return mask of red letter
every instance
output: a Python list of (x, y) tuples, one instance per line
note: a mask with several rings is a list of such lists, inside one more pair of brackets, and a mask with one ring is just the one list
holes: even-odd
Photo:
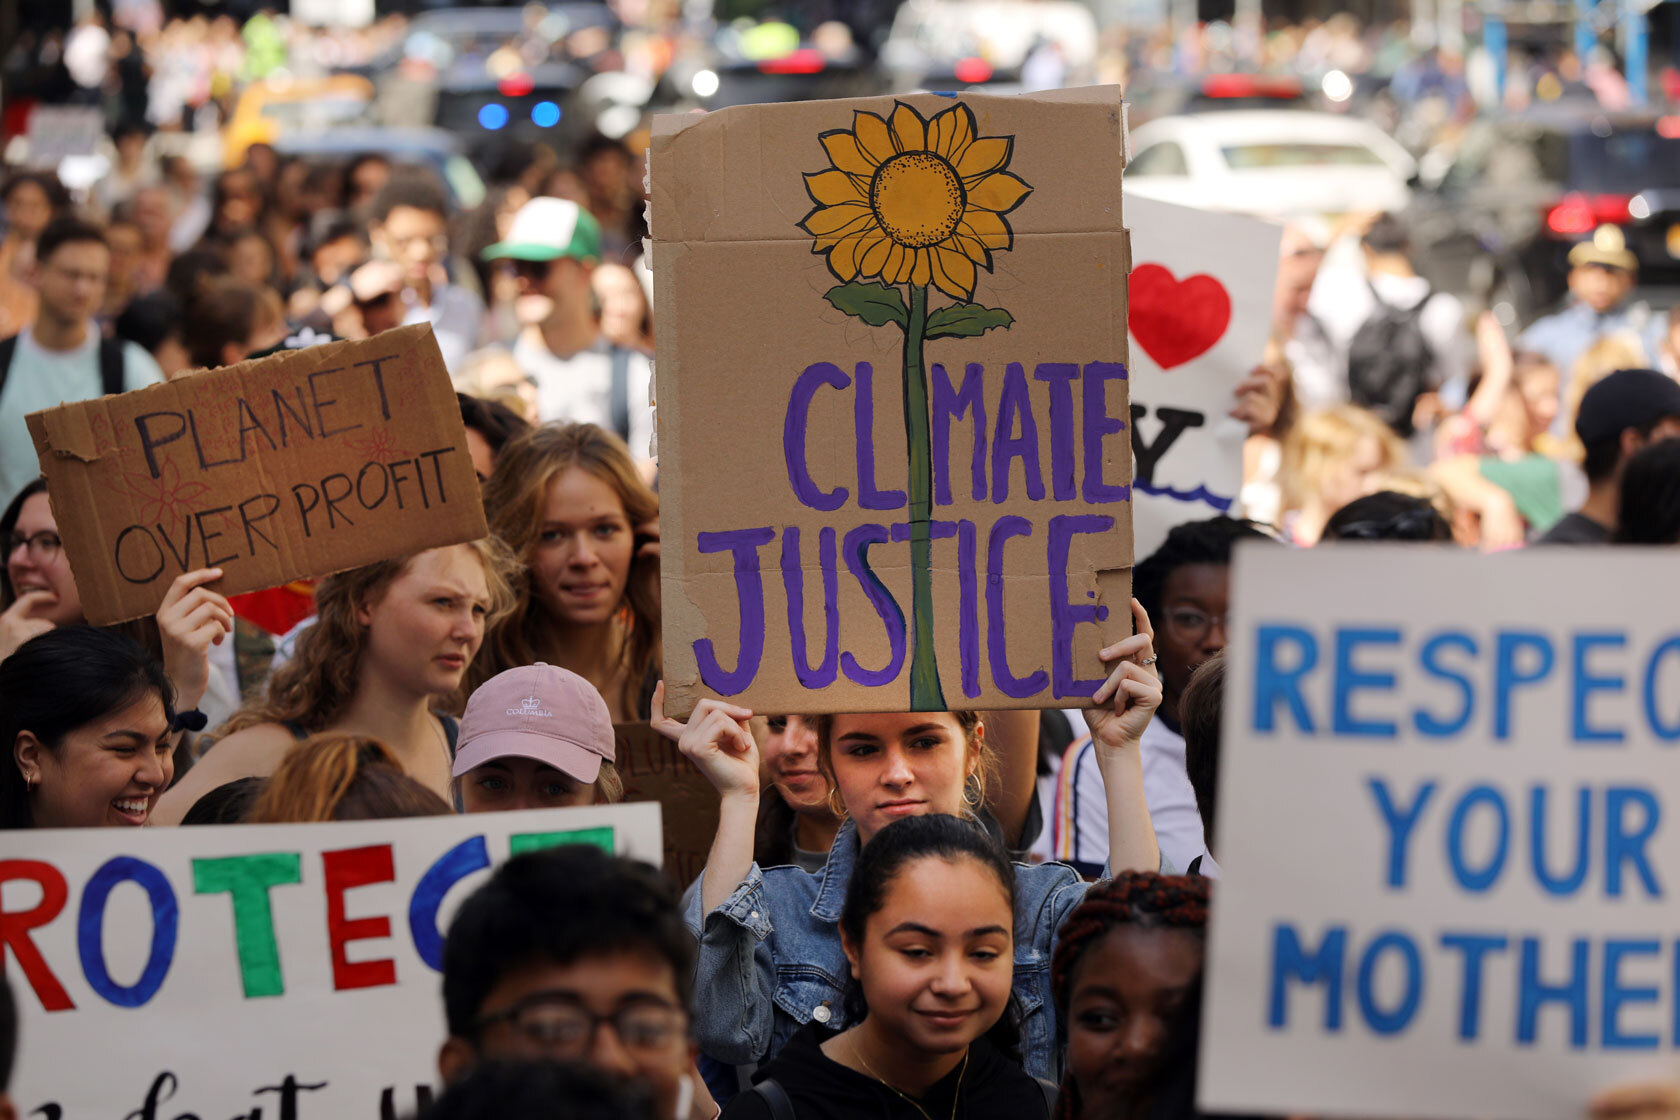
[(391, 924), (388, 916), (348, 919), (345, 913), (344, 892), (355, 887), (395, 880), (392, 846), (387, 844), (322, 853), (327, 897), (327, 917), (335, 990), (343, 990), (396, 984), (395, 961), (388, 959), (352, 963), (346, 958), (345, 947), (350, 941), (391, 937)]
[(0, 884), (17, 879), (30, 879), (42, 886), (43, 898), (35, 908), (26, 912), (11, 913), (0, 910), (0, 962), (6, 949), (11, 950), (46, 1011), (72, 1010), (74, 1005), (67, 993), (53, 974), (31, 938), (30, 931), (51, 922), (62, 912), (68, 897), (67, 883), (63, 875), (50, 863), (32, 860), (2, 860), (0, 864)]

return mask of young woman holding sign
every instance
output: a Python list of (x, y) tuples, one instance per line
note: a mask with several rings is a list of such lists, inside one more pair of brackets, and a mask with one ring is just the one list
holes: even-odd
[(727, 1120), (770, 1120), (777, 1115), (770, 1102), (775, 1082), (801, 1120), (866, 1116), (894, 1120), (923, 1120), (960, 1114), (967, 1120), (1046, 1120), (1046, 1093), (1009, 1054), (1014, 1042), (1004, 1016), (1012, 992), (1016, 875), (1005, 853), (981, 831), (952, 816), (931, 813), (891, 823), (860, 853), (839, 920), (840, 936), (852, 979), (846, 994), (849, 1028), (831, 1037), (818, 1022), (803, 1027), (764, 1070), (756, 1090), (737, 1097), (724, 1114)]
[[(740, 1064), (771, 1059), (807, 1021), (835, 1028), (850, 1025), (842, 997), (849, 966), (834, 924), (860, 852), (891, 821), (934, 812), (973, 819), (983, 799), (990, 756), (979, 716), (971, 712), (828, 716), (818, 720), (819, 765), (833, 789), (834, 807), (846, 817), (822, 870), (814, 875), (793, 867), (762, 869), (751, 859), (760, 792), (758, 750), (748, 728), (750, 710), (710, 699), (701, 701), (687, 725), (662, 717), (662, 693), (655, 698), (655, 725), (701, 768), (721, 794), (720, 825), (698, 891), (693, 893), (686, 921), (701, 938), (695, 1023), (703, 1052), (721, 1061)], [(1105, 661), (1118, 662), (1086, 711), (1106, 786), (1113, 868), (1156, 870), (1160, 857), (1144, 800), (1139, 739), (1162, 698), (1149, 618), (1133, 600), (1137, 634), (1101, 651)], [(1054, 1079), (1059, 1069), (1056, 1019), (1050, 996), (1048, 965), (1058, 926), (1086, 889), (1071, 867), (1016, 865), (1014, 975), (1024, 1062), (1029, 1074)]]
[(660, 638), (658, 498), (641, 478), (622, 440), (594, 423), (540, 426), (504, 446), (485, 490), (485, 510), (492, 531), (510, 547), (526, 567), (527, 576), (516, 584), (517, 608), (488, 634), (483, 655), (473, 666), (469, 691), (501, 672), (540, 661), (568, 669), (591, 683), (605, 699), (615, 723), (647, 718), (648, 699), (657, 680)]
[(204, 793), (240, 777), (270, 775), (300, 740), (328, 731), (355, 733), (388, 744), (408, 775), (448, 799), (457, 723), (432, 709), (456, 691), (482, 642), (486, 627), (511, 606), (506, 552), (491, 539), (428, 550), (330, 576), (317, 587), (317, 623), (301, 635), (294, 657), (270, 678), (267, 699), (238, 712), (223, 729), (225, 735), (158, 804), (158, 823), (175, 823)]

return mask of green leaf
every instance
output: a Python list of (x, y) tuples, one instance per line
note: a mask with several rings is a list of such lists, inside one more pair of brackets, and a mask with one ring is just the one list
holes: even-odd
[(993, 328), (1008, 329), (1014, 321), (1010, 312), (1000, 308), (987, 308), (974, 304), (955, 304), (937, 310), (928, 315), (924, 337), (929, 340), (945, 337), (976, 337)]
[(908, 317), (906, 306), (898, 289), (878, 283), (869, 284), (854, 282), (834, 287), (825, 294), (825, 298), (840, 311), (859, 318), (872, 326), (881, 326), (893, 321), (903, 328), (907, 325)]

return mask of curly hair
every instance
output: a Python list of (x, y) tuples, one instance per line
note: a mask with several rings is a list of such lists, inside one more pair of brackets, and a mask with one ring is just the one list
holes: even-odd
[[(1210, 880), (1196, 876), (1167, 876), (1154, 872), (1127, 871), (1093, 885), (1060, 928), (1051, 966), (1052, 993), (1058, 1020), (1066, 1023), (1072, 994), (1072, 981), (1087, 951), (1111, 931), (1125, 925), (1147, 928), (1176, 928), (1205, 935), (1210, 895)], [(1072, 1120), (1079, 1115), (1079, 1093), (1070, 1073), (1064, 1075), (1055, 1120)]]
[[(598, 425), (587, 423), (539, 425), (503, 446), (483, 496), (491, 532), (502, 540), (526, 567), (526, 576), (515, 583), (515, 609), (487, 633), (483, 651), (469, 670), (468, 693), (499, 672), (539, 661), (543, 632), (557, 624), (534, 598), (529, 566), (539, 544), (544, 508), (552, 481), (575, 466), (598, 478), (616, 493), (633, 528), (658, 517), (659, 499), (641, 478), (622, 439)], [(621, 712), (642, 715), (642, 697), (647, 681), (657, 672), (661, 635), (658, 558), (634, 556), (619, 613), (625, 629), (620, 668), (624, 670), (624, 687), (618, 703)]]
[[(358, 611), (378, 599), (405, 570), (418, 554), (389, 559), (326, 577), (315, 590), (316, 622), (299, 636), (295, 656), (271, 676), (265, 700), (247, 705), (233, 715), (217, 733), (222, 736), (262, 723), (294, 723), (310, 734), (330, 728), (351, 702), (358, 680), (366, 633), (357, 618)], [(465, 543), (481, 560), (490, 597), (490, 610), (486, 620), (486, 633), (513, 608), (513, 597), (509, 578), (515, 567), (504, 546), (492, 537)]]

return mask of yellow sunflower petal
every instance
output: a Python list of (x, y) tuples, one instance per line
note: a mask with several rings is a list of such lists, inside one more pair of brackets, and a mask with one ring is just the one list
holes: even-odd
[(989, 137), (973, 140), (956, 162), (956, 170), (966, 185), (1002, 168), (1009, 162), (1012, 148), (1012, 139), (1005, 137)]
[(932, 251), (928, 249), (918, 249), (913, 252), (913, 263), (910, 278), (910, 283), (917, 286), (925, 286), (932, 282), (933, 278), (931, 265)]
[(873, 211), (863, 202), (850, 202), (844, 204), (822, 207), (813, 210), (802, 223), (807, 232), (819, 237), (840, 233), (859, 220), (873, 221)]
[(974, 264), (990, 268), (989, 254), (985, 247), (974, 237), (966, 235), (959, 229), (945, 242), (967, 257)]
[(1012, 173), (1000, 171), (985, 177), (967, 189), (967, 201), (969, 206), (998, 213), (1007, 213), (1019, 204), (1033, 188)]
[(883, 235), (874, 235), (866, 234), (861, 239), (863, 244), (858, 253), (858, 262), (857, 275), (864, 278), (880, 276), (894, 243)]
[(829, 255), (829, 266), (834, 275), (843, 280), (851, 280), (857, 277), (859, 268), (858, 259), (860, 247), (864, 244), (864, 237), (854, 236), (841, 239), (835, 244)]
[(879, 115), (857, 110), (854, 115), (854, 135), (859, 148), (872, 164), (869, 174), (873, 174), (874, 168), (896, 153), (887, 122)]
[(914, 262), (914, 252), (903, 245), (894, 242), (889, 252), (882, 274), (883, 280), (892, 285), (907, 281)]
[(834, 167), (842, 171), (866, 177), (872, 177), (878, 161), (873, 161), (860, 150), (857, 138), (850, 131), (838, 130), (821, 135), (820, 139)]
[(928, 127), (928, 148), (955, 165), (974, 137), (974, 123), (971, 110), (964, 104), (960, 103), (935, 115)]
[(993, 250), (1008, 250), (1013, 242), (1010, 228), (1002, 217), (989, 210), (971, 209), (965, 212), (963, 220), (958, 231), (974, 238), (985, 248)]
[(867, 201), (853, 176), (839, 170), (827, 170), (817, 173), (807, 173), (805, 177), (808, 193), (815, 202), (825, 205), (836, 205), (846, 203), (862, 203)]
[(930, 250), (933, 283), (942, 291), (964, 301), (971, 300), (977, 276), (974, 262), (962, 253), (940, 245)]
[(901, 102), (896, 106), (891, 119), (891, 128), (898, 152), (926, 150), (927, 146), (926, 126), (919, 114), (909, 106)]

